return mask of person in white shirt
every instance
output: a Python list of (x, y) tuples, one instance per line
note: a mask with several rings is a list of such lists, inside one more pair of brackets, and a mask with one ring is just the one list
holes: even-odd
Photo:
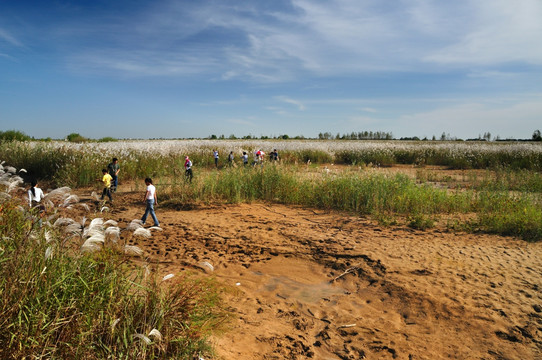
[(41, 212), (43, 206), (40, 201), (44, 198), (44, 194), (42, 190), (38, 187), (37, 186), (37, 181), (32, 179), (31, 183), (31, 187), (28, 192), (29, 202), (29, 207), (32, 208), (39, 208)]
[(157, 201), (156, 190), (155, 186), (152, 183), (152, 178), (146, 178), (145, 183), (147, 186), (144, 202), (146, 203), (146, 209), (144, 214), (141, 220), (142, 224), (144, 225), (148, 215), (150, 214), (152, 216), (155, 226), (160, 226), (157, 218), (156, 217), (154, 209), (154, 205), (158, 205)]

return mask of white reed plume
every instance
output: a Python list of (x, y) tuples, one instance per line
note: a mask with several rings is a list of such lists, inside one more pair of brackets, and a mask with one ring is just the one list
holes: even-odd
[(140, 333), (133, 335), (133, 337), (142, 340), (146, 345), (150, 345), (152, 342), (148, 337), (143, 334), (138, 334)]
[(53, 202), (56, 201), (61, 202), (65, 199), (65, 195), (71, 192), (71, 189), (68, 187), (63, 187), (52, 190), (47, 194), (44, 197), (45, 200), (49, 200)]
[(18, 176), (12, 176), (10, 180), (10, 184), (7, 190), (7, 192), (10, 192), (14, 190), (19, 187), (20, 184), (24, 183), (23, 179)]
[(141, 256), (144, 254), (143, 250), (137, 246), (129, 245), (125, 245), (124, 248), (124, 252), (126, 255)]
[(111, 241), (116, 244), (120, 238), (120, 228), (115, 226), (110, 226), (112, 227), (108, 227), (105, 231), (105, 235), (106, 241)]
[(91, 194), (91, 195), (96, 201), (100, 201), (100, 199), (98, 195), (94, 190)]
[(162, 334), (155, 328), (154, 328), (148, 333), (149, 337), (153, 337), (157, 339), (158, 341), (162, 341)]
[(11, 198), (12, 197), (8, 194), (4, 192), (0, 192), (0, 201), (3, 202), (9, 201)]
[(89, 225), (89, 229), (90, 228), (98, 226), (102, 226), (104, 222), (102, 218), (94, 218)]
[(118, 225), (119, 224), (115, 221), (111, 219), (103, 223), (104, 226), (109, 226), (109, 225), (117, 227)]
[(141, 224), (141, 220), (135, 219), (134, 221), (133, 219), (127, 227), (126, 230), (134, 231), (135, 230), (139, 228), (143, 228), (143, 225)]
[(87, 239), (82, 246), (83, 247), (86, 245), (95, 244), (99, 244), (103, 245), (105, 242), (105, 236), (102, 234), (95, 234)]
[(87, 252), (91, 253), (99, 251), (102, 249), (102, 248), (103, 247), (96, 243), (88, 243), (87, 245), (86, 241), (81, 247), (81, 249), (80, 249), (82, 253), (87, 253)]
[(150, 230), (163, 231), (163, 228), (162, 228), (158, 226), (153, 226), (148, 229)]
[(54, 204), (51, 200), (47, 199), (43, 199), (45, 200), (43, 201), (44, 205), (47, 209), (51, 209), (54, 208)]
[(55, 227), (68, 226), (74, 224), (74, 223), (77, 224), (76, 221), (70, 218), (60, 217), (54, 222), (53, 226)]
[(200, 262), (199, 265), (204, 271), (209, 272), (213, 272), (214, 270), (214, 266), (210, 263), (206, 261), (202, 261), (204, 262)]
[(107, 212), (109, 212), (110, 208), (106, 206), (102, 206), (100, 210), (100, 213)]
[(80, 223), (74, 222), (73, 223), (65, 227), (64, 231), (68, 234), (77, 234), (82, 235), (82, 232), (83, 228)]
[(88, 204), (84, 203), (78, 203), (78, 205), (82, 207), (85, 211), (90, 212), (90, 206), (89, 208)]
[(50, 230), (46, 230), (44, 234), (46, 242), (47, 243), (51, 242), (53, 240), (53, 236)]
[(174, 277), (175, 275), (171, 273), (169, 274), (164, 276), (162, 280), (163, 281), (169, 280), (170, 279)]
[(116, 326), (121, 320), (122, 319), (119, 318), (115, 319), (111, 325), (111, 330), (114, 330)]
[(148, 229), (142, 228), (138, 228), (133, 232), (133, 236), (139, 237), (148, 238), (152, 237), (151, 231)]
[(5, 166), (4, 169), (5, 172), (15, 174), (17, 172), (16, 168), (15, 168), (11, 166)]
[(54, 252), (52, 247), (48, 247), (45, 252), (45, 258), (46, 260), (52, 257), (52, 256)]
[(78, 196), (74, 194), (70, 195), (68, 195), (64, 200), (63, 204), (61, 205), (64, 207), (68, 207), (68, 206), (79, 202), (80, 200)]
[(27, 170), (23, 168), (19, 169), (19, 172), (27, 173)]

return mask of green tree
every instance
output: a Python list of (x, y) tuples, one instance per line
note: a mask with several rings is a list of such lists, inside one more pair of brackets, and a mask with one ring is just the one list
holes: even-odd
[(533, 132), (532, 139), (534, 141), (542, 141), (542, 135), (540, 130), (536, 130)]
[(31, 137), (20, 131), (16, 130), (9, 130), (7, 131), (0, 131), (0, 140), (9, 141), (26, 141), (31, 140)]
[(78, 133), (71, 133), (65, 137), (70, 142), (83, 142), (87, 140), (86, 138), (82, 136)]

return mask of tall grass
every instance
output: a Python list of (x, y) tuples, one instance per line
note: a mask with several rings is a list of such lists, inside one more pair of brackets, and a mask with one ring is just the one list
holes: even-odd
[(464, 190), (452, 191), (448, 189), (437, 188), (428, 184), (420, 184), (404, 175), (387, 176), (363, 171), (347, 171), (337, 174), (330, 174), (299, 166), (276, 166), (272, 165), (263, 167), (233, 168), (220, 171), (201, 171), (197, 173), (193, 183), (188, 183), (182, 180), (163, 186), (161, 192), (162, 204), (177, 207), (191, 206), (199, 202), (222, 202), (239, 203), (259, 200), (329, 209), (341, 210), (364, 215), (372, 215), (380, 219), (387, 219), (399, 216), (409, 219), (413, 227), (426, 228), (433, 222), (433, 218), (441, 215), (460, 214), (477, 214), (476, 218), (463, 225), (462, 229), (481, 229), (486, 232), (518, 236), (528, 240), (542, 240), (542, 213), (539, 196), (506, 192)]
[(0, 205), (0, 329), (0, 359), (40, 358), (55, 359), (161, 359), (165, 358), (186, 359), (209, 355), (212, 351), (206, 340), (211, 333), (220, 327), (226, 315), (220, 308), (218, 287), (213, 281), (183, 278), (174, 284), (162, 284), (159, 277), (133, 267), (121, 254), (107, 250), (85, 255), (78, 251), (80, 244), (75, 244), (59, 230), (45, 223), (41, 227), (35, 214), (24, 210), (16, 199), (3, 196)]
[(238, 161), (243, 151), (247, 152), (251, 159), (256, 149), (269, 150), (276, 148), (283, 163), (289, 164), (314, 163), (330, 163), (387, 166), (395, 164), (432, 165), (441, 165), (458, 169), (498, 169), (503, 167), (515, 170), (522, 169), (537, 171), (542, 170), (542, 144), (534, 143), (494, 143), (379, 141), (280, 141), (276, 140), (270, 141), (245, 140), (229, 141), (187, 140), (183, 141), (164, 140), (160, 141), (127, 141), (84, 143), (0, 141), (0, 157), (13, 166), (27, 169), (30, 177), (54, 180), (56, 185), (80, 186), (88, 185), (102, 169), (115, 157), (119, 158), (121, 169), (121, 179), (129, 180), (149, 176), (161, 176), (181, 172), (185, 154), (190, 156), (195, 166), (201, 168), (211, 168), (214, 164), (212, 156), (212, 149), (217, 149), (221, 155), (220, 164), (225, 165), (227, 153), (233, 151)]

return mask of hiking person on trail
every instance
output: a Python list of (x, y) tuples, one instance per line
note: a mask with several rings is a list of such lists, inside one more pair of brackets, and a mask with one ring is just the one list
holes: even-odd
[(102, 192), (101, 200), (105, 200), (104, 199), (106, 195), (107, 195), (112, 203), (111, 186), (112, 178), (110, 174), (108, 173), (107, 169), (102, 169), (102, 172), (103, 176), (101, 180), (97, 178), (97, 181), (102, 181), (104, 185), (104, 188)]
[(141, 220), (142, 224), (144, 225), (148, 215), (150, 214), (154, 222), (155, 226), (160, 226), (154, 210), (154, 206), (159, 204), (157, 202), (156, 189), (152, 182), (152, 178), (146, 178), (145, 183), (147, 186), (144, 202), (146, 203), (146, 209), (144, 214)]
[(215, 165), (215, 166), (218, 170), (218, 166), (219, 154), (217, 150), (213, 149), (213, 154)]
[(232, 150), (228, 156), (228, 164), (230, 167), (234, 165), (234, 155)]
[(112, 182), (111, 189), (112, 192), (116, 192), (118, 184), (118, 174), (120, 171), (120, 169), (117, 158), (113, 158), (111, 163), (107, 166), (108, 171), (112, 178)]
[(193, 176), (192, 169), (192, 162), (189, 158), (189, 156), (186, 156), (185, 159), (184, 167), (185, 169), (185, 175), (187, 180), (191, 183), (192, 181)]
[(274, 161), (278, 161), (278, 153), (277, 149), (274, 149), (270, 154), (270, 160)]

